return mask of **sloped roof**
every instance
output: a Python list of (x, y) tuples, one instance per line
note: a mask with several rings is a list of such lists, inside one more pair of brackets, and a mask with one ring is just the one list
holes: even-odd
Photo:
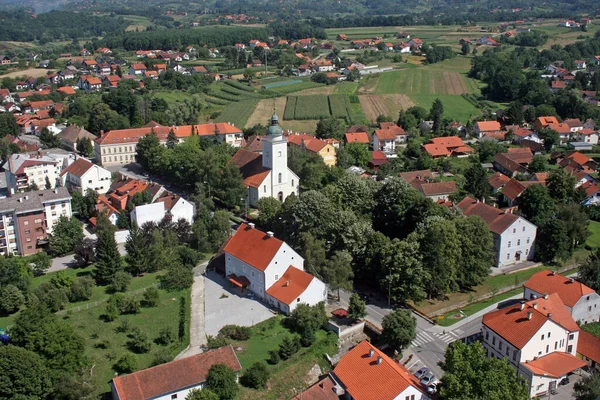
[(268, 294), (283, 303), (289, 305), (304, 293), (304, 292), (312, 281), (316, 278), (312, 275), (295, 267), (290, 265), (281, 278), (272, 285), (266, 292)]
[[(549, 295), (547, 299), (543, 297), (526, 302), (522, 311), (520, 304), (494, 311), (484, 315), (482, 323), (491, 329), (518, 349), (522, 349), (547, 321), (551, 320), (571, 332), (580, 331), (578, 326), (565, 306), (558, 295), (554, 293)], [(531, 312), (531, 319), (528, 319), (528, 312)], [(550, 319), (548, 314), (552, 314)]]
[(519, 172), (525, 173), (528, 170), (518, 162), (511, 157), (507, 155), (509, 153), (498, 153), (494, 158), (493, 162), (498, 164), (504, 169), (512, 173)]
[(563, 303), (569, 307), (573, 307), (581, 297), (588, 295), (593, 294), (594, 290), (576, 280), (571, 281), (571, 278), (566, 277), (557, 273), (553, 273), (549, 270), (543, 270), (531, 276), (531, 277), (524, 285), (525, 287), (542, 294), (546, 293), (550, 294), (555, 293), (559, 296)]
[(492, 187), (492, 188), (496, 190), (502, 187), (508, 183), (511, 179), (507, 176), (503, 174), (500, 172), (495, 172), (488, 180), (488, 181)]
[(61, 176), (65, 175), (65, 174), (69, 173), (75, 176), (80, 177), (84, 175), (88, 170), (94, 166), (91, 162), (83, 158), (79, 158), (72, 163), (66, 168), (61, 172)]
[(350, 126), (346, 131), (346, 133), (357, 133), (362, 132), (367, 133), (369, 130), (370, 129), (366, 126)]
[(224, 252), (233, 256), (261, 271), (264, 271), (275, 256), (284, 242), (274, 237), (270, 237), (265, 233), (244, 223), (239, 228), (225, 247)]
[(576, 118), (572, 119), (567, 119), (562, 122), (566, 124), (570, 127), (573, 128), (578, 127), (582, 127), (583, 125), (583, 124), (579, 118)]
[(326, 142), (319, 139), (311, 135), (304, 133), (300, 134), (291, 134), (287, 136), (289, 143), (302, 147), (304, 144), (304, 148), (313, 152), (317, 153), (323, 149), (327, 144)]
[(322, 379), (304, 391), (300, 394), (296, 395), (292, 400), (340, 400), (340, 396), (337, 395), (335, 390), (336, 384), (333, 380), (329, 374)]
[[(354, 400), (390, 400), (395, 399), (411, 385), (420, 391), (420, 383), (407, 369), (389, 357), (366, 341), (363, 341), (341, 358), (333, 373), (344, 386)], [(373, 350), (373, 356), (369, 357), (369, 350)], [(378, 357), (381, 357), (381, 362), (377, 363)]]
[(431, 196), (448, 194), (455, 193), (457, 189), (456, 183), (452, 181), (448, 182), (423, 183), (418, 186), (419, 191), (426, 196)]
[(246, 146), (249, 150), (254, 152), (258, 152), (262, 151), (262, 142), (263, 136), (255, 135), (253, 135), (248, 138), (246, 142)]
[(518, 216), (509, 212), (494, 207), (469, 197), (465, 197), (458, 205), (465, 215), (470, 216), (475, 215), (482, 218), (492, 232), (500, 235), (515, 221), (520, 218)]
[(261, 154), (244, 149), (239, 149), (234, 155), (230, 161), (233, 164), (239, 168), (244, 180), (244, 185), (258, 188), (271, 171), (262, 165), (262, 156)]
[(379, 140), (396, 140), (396, 134), (393, 130), (389, 129), (376, 129), (374, 134), (376, 135)]
[(456, 136), (447, 136), (449, 137), (444, 137), (432, 138), (431, 141), (432, 143), (437, 145), (442, 146), (449, 148), (465, 146), (465, 145), (463, 141), (460, 137)]
[(600, 363), (600, 338), (596, 337), (582, 329), (579, 333), (578, 338), (577, 349), (577, 353), (578, 353), (596, 362), (596, 363)]
[(87, 138), (91, 140), (94, 140), (98, 137), (83, 128), (79, 127), (75, 125), (71, 125), (60, 132), (58, 136), (62, 139), (72, 143), (76, 143), (77, 139), (83, 138)]
[(546, 376), (554, 378), (559, 378), (579, 368), (586, 366), (586, 362), (568, 353), (556, 351), (529, 362), (520, 363), (536, 375), (541, 376)]
[(408, 172), (404, 172), (399, 174), (400, 178), (407, 182), (407, 183), (411, 183), (416, 180), (422, 180), (426, 178), (433, 178), (433, 174), (431, 170), (427, 169), (428, 170), (420, 170)]
[(194, 386), (206, 381), (210, 367), (216, 364), (224, 364), (235, 371), (240, 371), (242, 367), (231, 345), (229, 345), (157, 366), (114, 378), (113, 384), (120, 400), (146, 400), (189, 387)]
[(450, 155), (450, 153), (447, 148), (448, 147), (431, 143), (429, 144), (424, 144), (423, 147), (428, 154), (433, 157), (440, 156), (446, 156)]
[(543, 126), (545, 126), (551, 124), (558, 124), (558, 121), (556, 117), (552, 116), (541, 116), (537, 118), (536, 122), (538, 122)]
[(579, 152), (574, 152), (567, 156), (568, 159), (572, 160), (581, 166), (585, 165), (586, 163), (591, 161), (594, 162), (594, 160), (590, 158)]
[(475, 123), (477, 127), (480, 132), (493, 131), (497, 131), (501, 130), (501, 127), (499, 122), (495, 121), (479, 121)]
[(367, 133), (365, 132), (357, 132), (355, 133), (347, 133), (345, 134), (345, 138), (347, 143), (355, 143), (355, 142), (368, 144), (370, 141)]

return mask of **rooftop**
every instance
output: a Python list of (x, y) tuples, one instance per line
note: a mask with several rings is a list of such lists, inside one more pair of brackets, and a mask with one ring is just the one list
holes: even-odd
[(536, 375), (547, 376), (554, 378), (560, 378), (577, 369), (586, 366), (586, 362), (568, 353), (556, 351), (529, 362), (520, 363)]
[(70, 200), (71, 196), (65, 187), (59, 187), (49, 190), (42, 190), (16, 194), (11, 197), (4, 198), (0, 203), (0, 212), (16, 212), (17, 214), (34, 211), (40, 211), (44, 209), (44, 205), (49, 202), (64, 200)]
[(224, 248), (224, 252), (235, 257), (261, 271), (264, 271), (275, 256), (284, 242), (274, 237), (270, 237), (264, 232), (243, 223), (236, 232)]
[(556, 293), (565, 305), (572, 307), (578, 302), (581, 297), (595, 293), (594, 290), (575, 280), (553, 272), (549, 270), (543, 270), (531, 276), (531, 277), (524, 285), (525, 287), (542, 294), (547, 293), (551, 294)]
[(499, 209), (469, 197), (465, 197), (458, 205), (465, 215), (470, 216), (474, 215), (482, 218), (492, 232), (498, 234), (502, 234), (512, 223), (516, 221), (519, 217), (505, 210)]
[(301, 295), (315, 278), (310, 274), (295, 267), (290, 265), (281, 278), (272, 285), (266, 292), (268, 294), (283, 303), (289, 305)]

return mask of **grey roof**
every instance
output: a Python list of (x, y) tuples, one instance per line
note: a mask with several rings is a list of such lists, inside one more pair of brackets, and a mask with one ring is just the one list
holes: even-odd
[(0, 200), (0, 212), (16, 212), (17, 214), (34, 211), (40, 211), (44, 209), (45, 203), (61, 200), (70, 200), (71, 196), (65, 187), (58, 187), (55, 189), (34, 191), (22, 193), (18, 193), (10, 197)]
[(64, 140), (74, 143), (81, 138), (86, 137), (93, 141), (98, 137), (96, 136), (86, 130), (75, 125), (71, 125), (59, 133), (59, 137)]

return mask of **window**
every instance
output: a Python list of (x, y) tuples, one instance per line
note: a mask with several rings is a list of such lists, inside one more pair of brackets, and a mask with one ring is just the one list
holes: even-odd
[(492, 338), (492, 345), (495, 345), (496, 343), (496, 338), (494, 335)]
[(509, 356), (510, 350), (508, 346), (507, 345), (505, 355), (508, 356)]
[(255, 276), (255, 272), (253, 271), (251, 271), (251, 276), (254, 277)]
[(300, 297), (298, 297), (297, 300), (298, 304), (300, 301)]
[(507, 260), (511, 259), (510, 258), (510, 253), (507, 253)]
[(546, 353), (550, 352), (549, 351), (549, 345), (547, 345), (546, 348)]
[(282, 175), (280, 172), (278, 175), (278, 183), (282, 183)]
[(569, 340), (573, 340), (574, 338), (574, 334), (569, 334)]
[(590, 296), (587, 296), (586, 299), (587, 300), (589, 301), (590, 300)]
[(568, 354), (569, 353), (572, 353), (573, 349), (573, 346), (571, 345), (569, 345), (567, 349)]
[(487, 342), (489, 339), (489, 331), (486, 331), (485, 338)]
[(293, 178), (291, 181), (291, 185), (294, 186), (295, 184)]
[(526, 243), (529, 244), (530, 243), (530, 239), (528, 236)]
[(501, 351), (503, 347), (503, 342), (501, 341), (499, 341), (499, 350)]
[(510, 248), (511, 246), (511, 241), (508, 241), (508, 246), (506, 247)]
[(171, 394), (171, 400), (173, 400), (178, 398), (178, 395), (177, 394), (173, 394), (172, 396)]
[(27, 238), (26, 240), (27, 242), (31, 242), (31, 238)]
[(278, 151), (278, 157), (282, 157), (282, 152), (280, 151)]
[(264, 185), (263, 190), (264, 194), (265, 193), (267, 192), (267, 188), (266, 185)]
[(520, 246), (520, 242), (521, 242), (519, 238), (517, 241), (517, 246)]
[(525, 230), (525, 226), (523, 226), (522, 229), (523, 233)]
[(543, 333), (541, 336), (541, 340), (544, 340), (545, 339), (545, 335)]
[(274, 279), (275, 279), (276, 282), (279, 278), (279, 276), (280, 275), (276, 274)]
[(513, 355), (512, 357), (513, 361), (516, 361), (517, 351), (513, 351)]
[(513, 233), (516, 233), (516, 228), (514, 228), (513, 231)]
[(29, 221), (24, 221), (23, 225), (25, 226), (29, 225)]
[(548, 333), (547, 337), (550, 338), (551, 336), (551, 332), (548, 332)]
[(527, 249), (525, 249), (525, 255), (528, 255), (529, 250)]
[(30, 230), (25, 230), (25, 234), (29, 234), (30, 232)]
[(554, 349), (557, 350), (558, 346), (558, 341), (555, 341), (555, 345)]
[(592, 308), (591, 306), (588, 306), (588, 312), (591, 312)]

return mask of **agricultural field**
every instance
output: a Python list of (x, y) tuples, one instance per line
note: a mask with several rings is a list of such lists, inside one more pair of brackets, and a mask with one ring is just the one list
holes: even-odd
[(142, 31), (147, 30), (145, 29), (151, 25), (150, 21), (147, 17), (131, 15), (129, 15), (124, 17), (125, 20), (130, 21), (130, 25), (126, 28), (126, 31)]
[[(289, 119), (300, 120), (326, 118), (330, 115), (328, 96), (316, 95), (309, 95), (307, 96), (289, 96), (284, 115), (284, 119)], [(288, 118), (292, 116), (291, 112), (292, 106), (294, 110), (293, 118)]]
[(371, 123), (375, 122), (379, 115), (386, 115), (395, 118), (399, 115), (400, 110), (409, 108), (415, 105), (415, 103), (409, 96), (402, 94), (390, 94), (388, 95), (362, 95), (358, 96), (363, 111), (366, 117)]
[(2, 78), (6, 77), (15, 78), (23, 76), (36, 78), (45, 76), (49, 73), (54, 71), (52, 70), (36, 68), (29, 68), (29, 69), (18, 71), (11, 72), (6, 74), (0, 75)]
[(249, 118), (251, 116), (259, 102), (259, 99), (251, 98), (252, 99), (247, 99), (234, 103), (230, 104), (215, 120), (215, 122), (227, 122), (231, 123), (236, 126), (242, 128), (246, 125)]

